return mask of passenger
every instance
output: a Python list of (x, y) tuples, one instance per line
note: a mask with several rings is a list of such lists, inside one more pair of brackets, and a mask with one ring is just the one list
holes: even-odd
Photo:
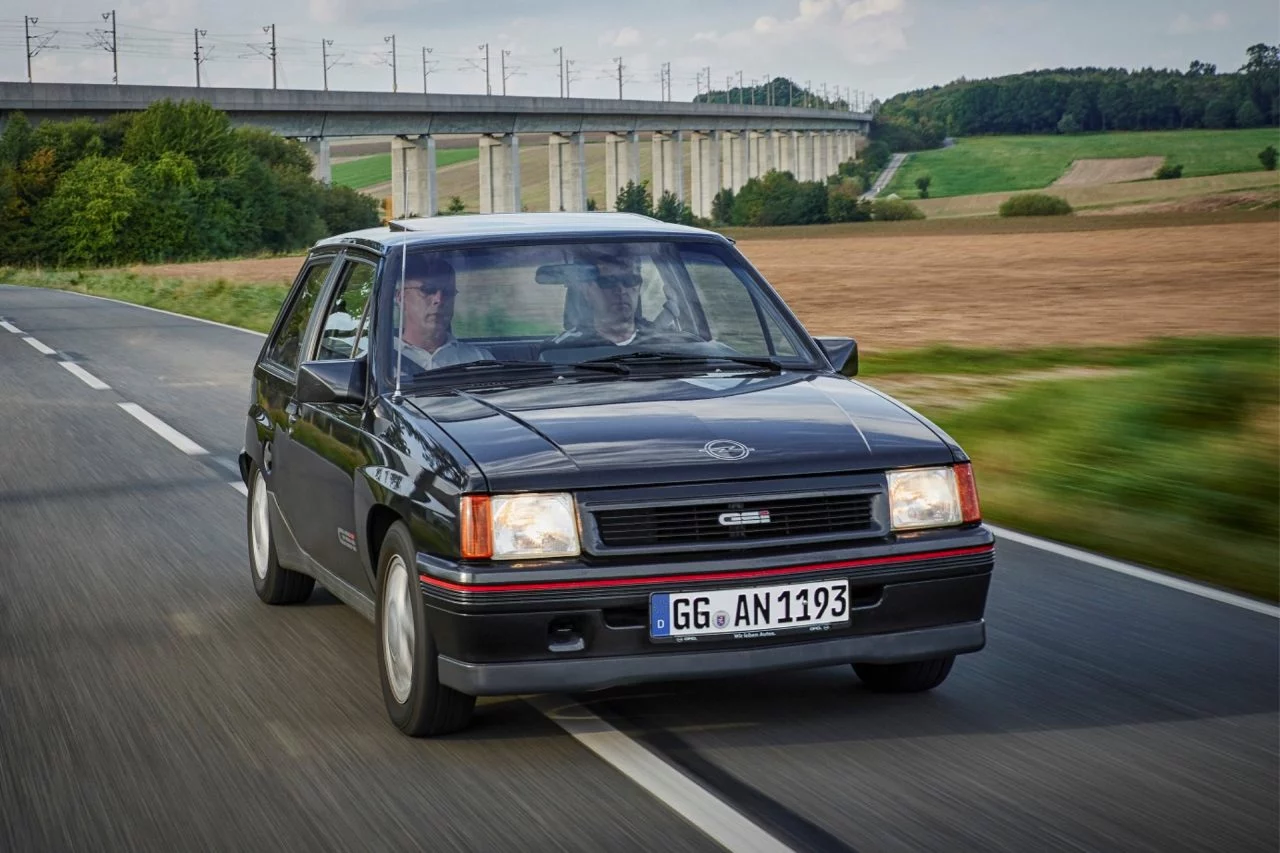
[(409, 254), (406, 260), (404, 290), (400, 305), (403, 315), (403, 337), (401, 350), (405, 358), (422, 368), (427, 369), (494, 358), (488, 350), (457, 339), (453, 335), (451, 327), (457, 290), (455, 271), (450, 264), (429, 254)]

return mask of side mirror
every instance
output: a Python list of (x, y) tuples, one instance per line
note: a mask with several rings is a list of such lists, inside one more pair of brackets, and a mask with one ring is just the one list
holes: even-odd
[(835, 337), (823, 337), (815, 339), (834, 368), (839, 372), (847, 376), (855, 376), (858, 372), (858, 353), (856, 340), (851, 338)]
[(305, 362), (299, 367), (297, 379), (296, 398), (299, 403), (321, 404), (325, 403), (354, 404), (359, 405), (365, 403), (366, 389), (366, 357), (354, 359), (322, 360)]

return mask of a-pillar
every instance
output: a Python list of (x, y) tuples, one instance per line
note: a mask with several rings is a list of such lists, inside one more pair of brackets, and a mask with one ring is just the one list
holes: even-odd
[(522, 209), (518, 135), (514, 134), (482, 135), (479, 140), (480, 213), (495, 213), (518, 212)]
[(322, 137), (315, 137), (306, 139), (305, 146), (313, 157), (314, 163), (311, 175), (313, 179), (325, 184), (332, 184), (332, 175), (330, 155), (330, 139)]
[(398, 137), (392, 140), (392, 215), (396, 218), (415, 216), (434, 216), (437, 211), (436, 186), (436, 153), (434, 136), (425, 135), (415, 138)]
[(639, 157), (639, 135), (636, 131), (623, 134), (608, 133), (605, 137), (606, 195), (605, 209), (611, 211), (615, 210), (618, 195), (628, 182), (640, 182)]
[(680, 130), (672, 133), (662, 133), (656, 132), (652, 134), (652, 168), (653, 180), (652, 195), (655, 205), (665, 192), (671, 192), (679, 202), (684, 202), (683, 157), (683, 134)]
[(584, 138), (582, 133), (551, 134), (548, 141), (550, 201), (550, 211), (582, 212), (586, 210), (586, 175)]
[(706, 218), (711, 216), (712, 202), (722, 186), (721, 166), (720, 161), (722, 132), (715, 130), (704, 132), (690, 132), (691, 179), (691, 209), (695, 216)]

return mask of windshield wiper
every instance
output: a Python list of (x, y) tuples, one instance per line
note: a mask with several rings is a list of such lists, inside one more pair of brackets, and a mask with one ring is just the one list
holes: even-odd
[(780, 372), (784, 367), (774, 359), (765, 357), (739, 356), (724, 354), (701, 354), (658, 352), (646, 351), (607, 356), (580, 362), (578, 366), (599, 365), (624, 362), (673, 363), (705, 363), (711, 361), (729, 361), (768, 369), (774, 372)]
[(484, 359), (460, 363), (427, 370), (421, 373), (421, 378), (426, 379), (439, 376), (495, 369), (521, 369), (536, 368), (541, 371), (556, 370), (563, 370), (567, 368), (594, 370), (619, 374), (626, 374), (631, 371), (623, 364), (554, 363), (541, 361)]

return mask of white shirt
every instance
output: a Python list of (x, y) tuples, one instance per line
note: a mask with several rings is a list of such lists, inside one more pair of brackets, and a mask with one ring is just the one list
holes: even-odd
[(451, 333), (444, 343), (436, 351), (432, 352), (406, 341), (401, 341), (401, 348), (404, 358), (427, 370), (457, 364), (495, 358), (488, 350), (466, 342), (459, 341)]

